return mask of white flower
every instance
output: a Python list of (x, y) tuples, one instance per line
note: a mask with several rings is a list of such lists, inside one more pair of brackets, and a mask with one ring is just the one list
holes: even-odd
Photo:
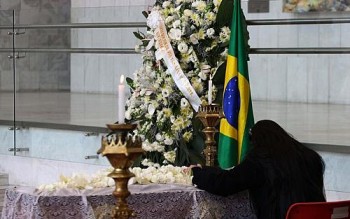
[(200, 29), (197, 34), (198, 39), (205, 39), (205, 31), (202, 29)]
[(192, 133), (190, 132), (185, 132), (183, 135), (183, 139), (187, 142), (189, 142), (192, 138)]
[(156, 140), (159, 141), (163, 141), (164, 139), (164, 137), (159, 133), (157, 133), (156, 136)]
[(163, 88), (162, 91), (162, 96), (165, 98), (169, 96), (170, 94), (169, 90), (165, 88)]
[(222, 0), (213, 0), (213, 4), (217, 7), (221, 4)]
[[(145, 159), (141, 162), (143, 166), (147, 166), (146, 170), (139, 167), (130, 168), (129, 170), (136, 176), (131, 178), (128, 184), (139, 183), (139, 184), (160, 183), (174, 183), (188, 185), (192, 185), (192, 177), (188, 174), (184, 173), (185, 166), (181, 167), (176, 167), (172, 165), (168, 165), (162, 166), (154, 163), (148, 159)], [(53, 191), (65, 188), (80, 189), (88, 189), (110, 187), (114, 187), (115, 183), (113, 179), (107, 175), (113, 171), (113, 168), (109, 167), (111, 168), (104, 169), (92, 175), (80, 174), (73, 174), (71, 177), (63, 176), (60, 177), (60, 181), (50, 184), (42, 185), (37, 188), (40, 191), (46, 191), (53, 192)], [(164, 153), (168, 161), (173, 162), (175, 161), (176, 150), (177, 149)]]
[(128, 110), (125, 111), (125, 117), (127, 120), (131, 120), (131, 110), (129, 107)]
[(187, 107), (189, 104), (187, 99), (186, 98), (182, 98), (181, 101), (181, 108)]
[(140, 184), (159, 183), (172, 183), (188, 185), (192, 185), (192, 177), (188, 174), (187, 174), (183, 171), (188, 167), (182, 166), (184, 167), (175, 167), (172, 165), (165, 165), (163, 166), (159, 166), (157, 167), (153, 166), (149, 166), (149, 167), (145, 169), (141, 169), (131, 168), (130, 170), (134, 175), (135, 173), (135, 181)]
[(173, 28), (171, 30), (170, 28), (169, 34), (169, 38), (175, 40), (181, 40), (181, 30), (176, 28), (177, 29)]
[(168, 1), (164, 1), (162, 5), (163, 8), (166, 8), (170, 6), (171, 4), (172, 3)]
[(140, 163), (144, 166), (153, 166), (154, 164), (154, 163), (147, 159), (145, 159)]
[(172, 163), (176, 162), (175, 161), (176, 156), (176, 152), (173, 150), (171, 151), (165, 152), (164, 155), (165, 159)]
[(206, 5), (205, 1), (197, 1), (193, 3), (192, 4), (193, 8), (194, 7), (199, 11), (204, 11), (206, 9)]
[(179, 20), (177, 20), (173, 22), (173, 28), (177, 28), (181, 25), (181, 21)]
[(211, 12), (208, 12), (207, 14), (206, 12), (205, 19), (209, 21), (209, 23), (210, 23), (216, 20), (216, 16), (215, 13)]
[(172, 116), (172, 112), (171, 109), (167, 108), (164, 108), (162, 109), (164, 114), (167, 118), (170, 118)]
[(207, 75), (204, 71), (200, 71), (198, 75), (201, 79), (202, 80), (204, 81), (207, 80)]
[(182, 53), (186, 53), (188, 51), (188, 47), (186, 43), (183, 42), (179, 44), (177, 48), (178, 48), (178, 50)]
[(158, 26), (159, 22), (159, 21), (161, 18), (161, 17), (158, 11), (156, 10), (154, 10), (148, 15), (147, 20), (147, 26), (151, 27), (152, 28), (156, 28)]
[(135, 45), (135, 52), (140, 52), (141, 50), (141, 46), (139, 45)]
[(164, 144), (168, 145), (172, 145), (173, 143), (173, 139), (168, 136), (166, 136), (164, 142)]
[(148, 74), (152, 72), (153, 70), (152, 66), (146, 65), (145, 68), (146, 73), (148, 73)]
[(170, 116), (170, 121), (173, 123), (175, 120), (175, 116), (173, 115)]
[(192, 85), (196, 92), (198, 93), (202, 93), (203, 89), (203, 85), (200, 80), (199, 78), (199, 80), (195, 78), (193, 78), (191, 82), (192, 82)]
[(198, 38), (196, 34), (191, 34), (190, 36), (190, 40), (192, 44), (198, 44)]
[(184, 15), (188, 17), (192, 17), (191, 16), (193, 13), (191, 10), (187, 9), (184, 10)]
[(153, 104), (149, 104), (148, 107), (148, 113), (152, 116), (154, 114), (155, 110), (155, 106)]
[(172, 16), (168, 16), (165, 20), (166, 25), (167, 24), (171, 23), (174, 19), (174, 17)]
[(193, 13), (191, 16), (191, 20), (198, 26), (200, 25), (200, 18), (198, 14), (197, 13)]
[(145, 89), (141, 89), (139, 94), (142, 96), (145, 96), (143, 95), (147, 92), (146, 91)]
[(227, 42), (229, 40), (230, 36), (230, 29), (228, 27), (225, 27), (221, 28), (221, 31), (219, 35), (220, 42)]
[(214, 36), (215, 32), (216, 31), (212, 28), (208, 28), (210, 29), (207, 29), (206, 33), (209, 38), (210, 36), (210, 38)]

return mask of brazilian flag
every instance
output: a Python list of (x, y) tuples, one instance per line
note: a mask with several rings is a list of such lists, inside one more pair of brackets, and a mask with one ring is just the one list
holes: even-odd
[(230, 41), (228, 53), (225, 77), (223, 99), (223, 109), (225, 117), (220, 123), (220, 131), (218, 147), (218, 161), (221, 168), (225, 169), (233, 167), (242, 161), (245, 157), (250, 148), (249, 136), (249, 129), (253, 126), (254, 122), (248, 73), (247, 54), (245, 43), (244, 34), (245, 30), (243, 24), (245, 18), (241, 9), (240, 0), (234, 0), (234, 9), (232, 19)]

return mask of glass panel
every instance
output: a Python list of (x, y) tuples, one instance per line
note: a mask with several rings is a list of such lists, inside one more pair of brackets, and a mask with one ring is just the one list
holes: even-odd
[[(41, 9), (39, 14), (33, 13), (36, 9), (22, 9), (19, 13), (19, 25), (29, 25), (25, 30), (25, 34), (18, 35), (16, 39), (16, 48), (21, 50), (24, 57), (17, 60), (17, 104), (16, 117), (25, 127), (17, 132), (17, 142), (18, 148), (30, 149), (28, 151), (18, 152), (17, 155), (41, 158), (98, 164), (105, 163), (106, 159), (85, 159), (86, 156), (95, 155), (100, 146), (101, 133), (106, 134), (106, 124), (117, 122), (117, 88), (121, 74), (131, 78), (134, 71), (141, 66), (142, 60), (140, 54), (115, 54), (103, 51), (96, 53), (95, 48), (102, 49), (121, 48), (133, 51), (137, 41), (132, 32), (145, 27), (123, 28), (83, 28), (75, 26), (69, 26), (69, 21), (65, 18), (71, 17), (72, 23), (82, 24), (102, 22), (122, 22), (107, 16), (109, 12), (116, 16), (120, 16), (118, 11), (129, 13), (128, 7), (120, 7), (118, 8), (79, 8), (70, 10), (70, 17), (66, 14), (58, 20), (59, 14), (52, 10)], [(67, 24), (63, 28), (33, 27), (38, 24)], [(125, 89), (126, 95), (130, 92)], [(130, 20), (131, 23), (138, 20)]]
[[(89, 7), (77, 7), (71, 6), (69, 1), (52, 1), (48, 2), (42, 1), (35, 1), (36, 3), (29, 6), (26, 2), (21, 2), (22, 6), (15, 12), (18, 13), (16, 20), (17, 25), (54, 25), (58, 24), (97, 23), (122, 23), (137, 22), (146, 23), (145, 17), (142, 15), (142, 11), (148, 10), (149, 6), (145, 4), (140, 4), (140, 2), (134, 5), (130, 1), (130, 5), (123, 6)], [(50, 4), (56, 4), (51, 7)]]
[[(97, 54), (43, 53), (34, 53), (28, 52), (25, 57), (17, 60), (17, 101), (16, 118), (19, 121), (88, 126), (105, 127), (106, 122), (115, 122), (117, 118), (117, 88), (122, 74), (128, 77), (132, 77), (132, 73), (141, 66), (142, 61), (139, 54)], [(126, 88), (125, 93), (130, 93)]]
[(250, 55), (249, 69), (249, 73), (255, 121), (266, 119), (271, 119), (277, 122), (296, 138), (302, 142), (312, 144), (328, 145), (331, 147), (335, 145), (349, 146), (350, 137), (348, 131), (350, 128), (349, 118), (350, 112), (350, 76), (348, 70), (350, 66), (349, 62), (350, 54), (299, 54), (279, 55), (275, 54), (263, 55)]
[[(90, 132), (106, 132), (104, 124), (116, 122), (117, 118), (117, 88), (121, 74), (132, 78), (134, 71), (142, 66), (142, 59), (140, 54), (119, 53), (116, 49), (128, 49), (132, 51), (139, 42), (132, 32), (137, 31), (145, 32), (145, 19), (141, 12), (148, 9), (148, 5), (132, 5), (116, 7), (94, 7), (83, 1), (57, 1), (49, 3), (40, 0), (40, 3), (23, 2), (17, 17), (17, 25), (22, 25), (24, 34), (16, 35), (16, 46), (23, 58), (17, 59), (16, 119), (26, 128), (18, 131), (18, 147), (31, 147), (29, 152), (19, 153), (19, 155), (81, 162), (85, 162), (83, 156), (94, 152), (100, 145), (99, 138)], [(344, 66), (337, 60), (340, 56), (336, 54), (332, 55), (269, 55), (251, 55), (250, 70), (253, 100), (257, 108), (257, 119), (265, 118), (265, 102), (278, 101), (286, 103), (302, 102), (307, 104), (322, 103), (348, 103), (347, 86), (342, 86), (342, 90), (339, 94), (335, 92), (335, 80), (330, 71), (345, 72), (340, 66)], [(348, 37), (350, 32), (349, 24), (336, 24), (322, 25), (285, 25), (249, 26), (251, 48), (349, 47)], [(140, 26), (123, 28), (109, 26), (102, 28), (85, 26), (91, 24), (134, 24), (141, 21)], [(315, 85), (311, 83), (318, 77), (317, 72), (327, 71), (326, 85)], [(264, 19), (274, 19), (286, 17), (286, 15), (277, 13), (265, 15)], [(261, 14), (245, 14), (248, 20), (261, 19)], [(285, 113), (286, 108), (276, 106), (276, 116)], [(320, 96), (319, 90), (323, 91), (324, 86), (328, 86), (325, 96)], [(301, 97), (296, 98), (300, 91), (300, 85), (305, 91)], [(347, 77), (344, 73), (340, 82), (348, 82)], [(348, 17), (345, 13), (326, 15)], [(321, 15), (309, 14), (308, 18), (315, 16), (321, 18)], [(342, 55), (345, 64), (348, 56)], [(9, 81), (2, 81), (3, 84), (10, 85)], [(327, 102), (323, 102), (323, 97), (327, 97)], [(274, 118), (278, 121), (285, 121), (278, 118)], [(261, 100), (262, 104), (256, 105)], [(95, 4), (91, 0), (89, 4)], [(98, 4), (104, 4), (97, 0)]]
[(12, 39), (12, 35), (9, 35), (8, 32), (12, 32), (13, 20), (13, 10), (0, 10), (0, 73), (0, 140), (0, 154), (5, 154), (9, 155), (14, 153), (13, 150), (9, 152), (9, 149), (14, 147), (14, 106), (14, 84), (13, 63), (14, 59), (9, 58), (9, 56), (13, 56), (12, 49), (13, 40)]
[[(314, 20), (316, 24), (280, 25), (256, 25), (248, 26), (250, 37), (249, 43), (252, 48), (276, 48), (282, 52), (284, 48), (298, 49), (305, 48), (315, 48), (314, 54), (269, 54), (250, 54), (249, 68), (255, 119), (272, 119), (278, 122), (299, 140), (306, 143), (329, 145), (338, 145), (349, 146), (350, 137), (346, 134), (350, 128), (349, 118), (350, 106), (350, 76), (349, 71), (350, 65), (348, 61), (350, 57), (349, 50), (350, 23), (331, 23), (332, 20), (349, 19), (349, 13), (342, 12), (334, 13), (314, 13), (294, 14), (293, 19), (304, 19)], [(290, 19), (290, 13), (268, 13), (263, 19)], [(317, 54), (317, 50), (323, 48), (331, 48), (335, 50), (348, 49), (346, 53), (338, 52), (326, 54)], [(262, 19), (259, 13), (246, 14), (247, 20), (257, 20)], [(321, 21), (330, 20), (329, 24), (317, 24), (317, 19)]]
[[(48, 53), (34, 53), (28, 52), (24, 58), (17, 60), (17, 77), (18, 83), (16, 95), (16, 119), (24, 125), (23, 129), (17, 131), (17, 148), (29, 148), (29, 151), (18, 152), (17, 155), (70, 161), (92, 163), (96, 164), (106, 162), (106, 159), (93, 160), (86, 160), (85, 156), (95, 155), (100, 146), (101, 134), (95, 135), (95, 133), (106, 133), (106, 124), (117, 122), (118, 101), (117, 88), (121, 74), (131, 77), (132, 73), (141, 65), (141, 58), (139, 54), (92, 54)], [(129, 95), (129, 90), (125, 89), (126, 95)]]

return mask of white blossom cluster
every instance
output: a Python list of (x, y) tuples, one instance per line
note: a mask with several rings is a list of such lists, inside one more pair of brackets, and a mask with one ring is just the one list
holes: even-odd
[(134, 183), (141, 184), (148, 184), (152, 183), (163, 184), (175, 184), (192, 185), (192, 177), (191, 175), (184, 172), (185, 167), (179, 167), (171, 165), (164, 165), (160, 166), (159, 164), (155, 164), (145, 169), (143, 169), (139, 167), (135, 167), (131, 169), (131, 172), (135, 174), (135, 177), (132, 179)]
[[(145, 166), (149, 167), (145, 169), (142, 169), (139, 167), (130, 168), (130, 172), (136, 175), (129, 180), (129, 184), (148, 184), (152, 183), (163, 184), (175, 184), (192, 185), (192, 176), (184, 171), (187, 167), (179, 167), (171, 165), (165, 165), (161, 166), (145, 159), (143, 162)], [(107, 175), (113, 171), (113, 168), (107, 168), (91, 176), (86, 174), (74, 174), (70, 177), (65, 176), (61, 175), (59, 181), (51, 184), (42, 185), (38, 187), (38, 191), (45, 191), (52, 192), (61, 189), (67, 189), (65, 188), (73, 189), (86, 190), (90, 189), (99, 188), (114, 187), (115, 183), (113, 179)]]
[[(149, 27), (146, 33), (138, 33), (141, 37), (140, 44), (136, 46), (135, 50), (141, 53), (143, 58), (143, 66), (133, 74), (132, 93), (131, 97), (127, 100), (126, 119), (139, 122), (139, 127), (135, 133), (143, 138), (143, 149), (153, 154), (145, 157), (162, 164), (174, 163), (176, 157), (175, 149), (182, 146), (180, 142), (189, 143), (193, 136), (193, 129), (192, 122), (195, 112), (190, 104), (177, 87), (166, 65), (162, 60), (156, 61), (155, 54), (159, 46), (154, 37), (154, 27)], [(209, 73), (215, 73), (218, 67), (226, 60), (227, 48), (223, 45), (229, 41), (230, 29), (225, 27), (219, 29), (215, 28), (216, 17), (221, 0), (206, 1), (198, 0), (172, 0), (164, 1), (158, 0), (153, 9), (158, 11), (164, 20), (172, 48), (183, 72), (202, 101), (202, 104), (207, 104)], [(216, 89), (214, 85), (213, 99), (215, 99)], [(152, 156), (157, 153), (156, 159)]]
[(108, 168), (104, 170), (102, 170), (93, 175), (82, 174), (78, 174), (74, 173), (71, 177), (66, 177), (68, 176), (61, 175), (59, 181), (51, 184), (45, 184), (38, 187), (39, 192), (40, 191), (53, 191), (65, 188), (78, 189), (82, 190), (84, 189), (103, 188), (108, 187), (116, 185), (115, 184), (113, 179), (107, 176), (111, 171), (112, 173), (113, 168)]

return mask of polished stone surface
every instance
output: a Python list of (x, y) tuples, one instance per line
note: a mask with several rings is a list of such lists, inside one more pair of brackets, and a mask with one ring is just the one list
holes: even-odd
[(307, 143), (350, 146), (350, 137), (349, 133), (350, 127), (350, 105), (324, 104), (312, 104), (284, 102), (276, 102), (254, 101), (253, 106), (255, 121), (263, 119), (271, 119), (277, 122), (288, 132), (301, 141)]
[[(63, 92), (28, 92), (24, 93), (16, 93), (16, 121), (26, 121), (76, 125), (87, 126), (105, 127), (105, 124), (110, 123), (114, 123), (117, 119), (117, 95), (101, 94), (87, 94)], [(14, 95), (9, 92), (0, 92), (0, 120), (13, 120), (14, 113)]]
[[(14, 135), (9, 129), (13, 117), (13, 94), (1, 92), (0, 100), (0, 172), (10, 173), (10, 184), (37, 185), (57, 181), (60, 174), (68, 175), (81, 172), (90, 174), (109, 165), (105, 158), (85, 160), (85, 156), (96, 154), (100, 145), (101, 131), (98, 135), (87, 137), (83, 127), (92, 127), (105, 128), (105, 124), (117, 121), (117, 100), (116, 95), (83, 94), (75, 93), (55, 93), (51, 92), (39, 93), (16, 93), (16, 119), (21, 121), (36, 122), (36, 126), (24, 127), (16, 132), (18, 146), (30, 148), (29, 152), (18, 152), (16, 157), (7, 149), (12, 147)], [(350, 188), (348, 183), (350, 179), (349, 159), (350, 139), (348, 132), (350, 128), (350, 105), (315, 104), (257, 101), (253, 101), (253, 105), (255, 121), (263, 119), (271, 119), (276, 121), (297, 139), (310, 145), (321, 154), (326, 163), (325, 182), (327, 196), (328, 200), (350, 199)], [(80, 131), (62, 130), (66, 126), (81, 126)], [(55, 130), (54, 125), (61, 126), (60, 130)], [(44, 124), (50, 124), (52, 127), (45, 127)]]
[[(114, 123), (117, 119), (117, 95), (109, 94), (88, 94), (61, 92), (28, 92), (26, 93), (16, 93), (16, 121), (37, 122), (55, 124), (63, 124), (83, 126), (106, 127), (105, 124), (110, 123)], [(299, 140), (306, 143), (350, 146), (350, 105), (322, 104), (313, 104), (285, 102), (259, 101), (253, 101), (253, 108), (255, 121), (266, 119), (271, 119), (277, 122), (291, 134)], [(13, 120), (13, 93), (0, 92), (0, 120)]]

